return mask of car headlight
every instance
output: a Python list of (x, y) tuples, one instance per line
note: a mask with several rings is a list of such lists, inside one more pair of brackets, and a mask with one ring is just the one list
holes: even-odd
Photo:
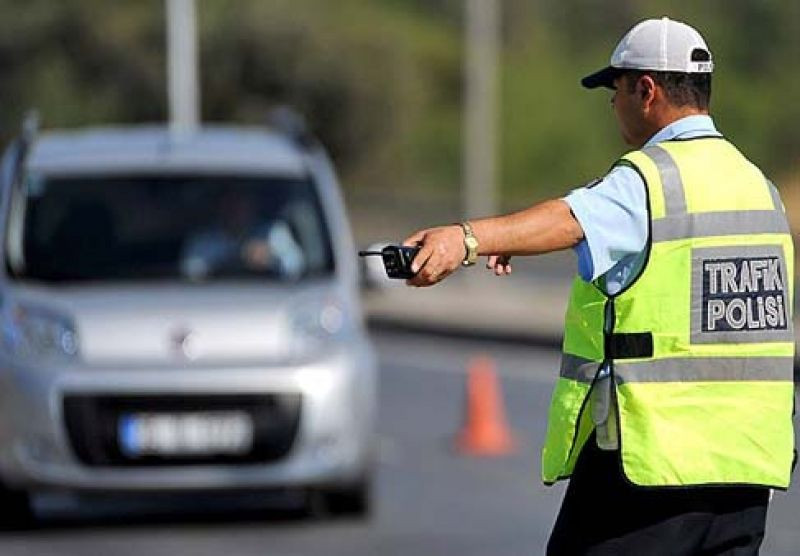
[(292, 306), (290, 310), (290, 319), (292, 331), (293, 352), (294, 356), (300, 356), (321, 350), (330, 343), (341, 339), (347, 335), (353, 326), (351, 319), (341, 302), (331, 297), (326, 298), (306, 299)]
[(3, 309), (2, 338), (3, 346), (11, 355), (22, 359), (40, 361), (68, 362), (78, 357), (78, 338), (74, 326), (68, 318), (47, 309), (21, 304), (12, 304)]

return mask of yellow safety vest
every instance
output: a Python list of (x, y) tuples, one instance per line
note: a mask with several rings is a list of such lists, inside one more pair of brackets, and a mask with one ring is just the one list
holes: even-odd
[(626, 477), (634, 484), (648, 486), (743, 484), (787, 489), (795, 451), (792, 422), (794, 336), (792, 322), (794, 262), (792, 239), (777, 189), (731, 144), (718, 136), (668, 141), (627, 154), (617, 163), (637, 170), (647, 187), (649, 222), (649, 239), (644, 266), (638, 277), (618, 294), (606, 295), (597, 285), (575, 278), (566, 320), (561, 371), (553, 395), (542, 461), (543, 481), (549, 484), (570, 476), (577, 458), (594, 426), (587, 407), (590, 392), (603, 362), (609, 365), (617, 401), (621, 461)]

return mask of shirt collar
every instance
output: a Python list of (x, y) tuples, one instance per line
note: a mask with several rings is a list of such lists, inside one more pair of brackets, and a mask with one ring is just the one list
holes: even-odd
[(690, 115), (675, 121), (661, 129), (650, 138), (644, 146), (645, 147), (673, 139), (683, 137), (687, 138), (707, 135), (722, 136), (716, 129), (712, 119), (709, 115)]

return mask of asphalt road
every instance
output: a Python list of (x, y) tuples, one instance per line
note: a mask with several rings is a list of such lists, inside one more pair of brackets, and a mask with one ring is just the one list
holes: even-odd
[[(0, 534), (0, 556), (121, 556), (244, 555), (297, 556), (330, 555), (414, 555), (510, 556), (541, 554), (563, 493), (563, 486), (545, 488), (539, 481), (539, 451), (544, 433), (546, 410), (559, 355), (552, 348), (503, 344), (384, 332), (375, 334), (382, 364), (380, 397), (379, 456), (375, 514), (365, 522), (307, 520), (296, 517), (291, 500), (263, 500), (252, 497), (221, 500), (180, 500), (171, 504), (125, 499), (99, 502), (78, 510), (69, 506), (69, 500), (41, 499), (38, 507), (46, 519), (44, 527), (30, 532)], [(501, 378), (507, 416), (518, 441), (518, 451), (512, 456), (494, 459), (465, 458), (452, 450), (453, 438), (463, 420), (466, 370), (474, 355), (490, 355)], [(775, 496), (771, 512), (768, 535), (762, 554), (766, 556), (784, 556), (800, 554), (800, 498), (795, 490)]]

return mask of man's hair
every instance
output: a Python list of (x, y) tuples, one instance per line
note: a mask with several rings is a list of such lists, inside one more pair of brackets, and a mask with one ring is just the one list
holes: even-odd
[(631, 76), (628, 82), (629, 92), (634, 92), (636, 84), (641, 76), (649, 75), (657, 85), (662, 88), (669, 102), (676, 106), (684, 107), (688, 105), (701, 110), (708, 110), (711, 94), (711, 73), (689, 73), (643, 70), (629, 70), (624, 73)]

